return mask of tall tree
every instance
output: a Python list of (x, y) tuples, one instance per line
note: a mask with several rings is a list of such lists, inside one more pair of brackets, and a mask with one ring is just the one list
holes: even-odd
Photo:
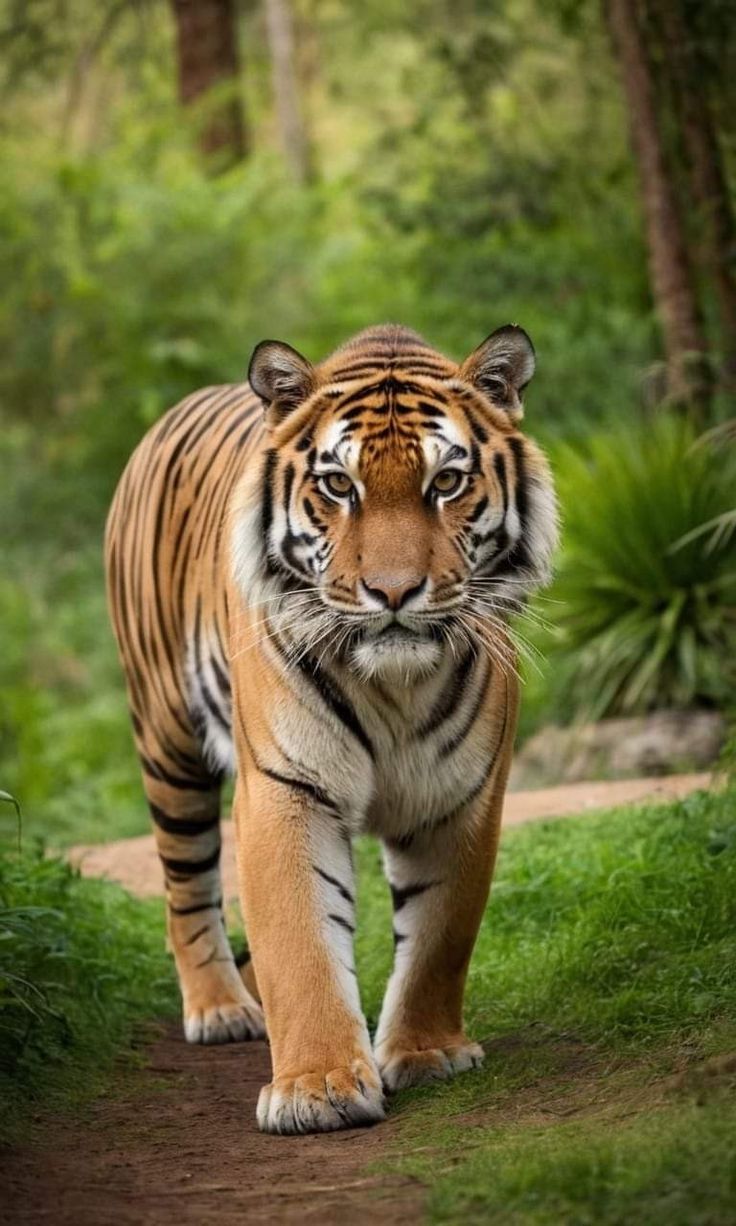
[(699, 312), (684, 227), (678, 204), (675, 187), (669, 172), (657, 109), (654, 79), (637, 12), (636, 0), (604, 0), (604, 8), (618, 58), (629, 117), (630, 138), (637, 166), (645, 221), (650, 276), (655, 304), (661, 324), (666, 358), (668, 393), (677, 401), (697, 406), (703, 403), (707, 387), (706, 345)]
[(300, 105), (296, 62), (293, 13), (290, 0), (265, 0), (265, 10), (272, 69), (272, 75), (278, 122), (283, 149), (292, 174), (297, 182), (304, 183), (310, 177), (311, 167), (310, 149)]
[[(179, 91), (181, 102), (186, 105), (201, 103), (205, 108), (199, 139), (202, 150), (206, 155), (218, 154), (221, 161), (238, 161), (246, 153), (246, 132), (241, 104), (236, 92), (240, 69), (234, 0), (170, 0), (176, 24)], [(213, 97), (208, 101), (207, 97), (212, 91)]]
[(680, 0), (648, 0), (661, 32), (664, 53), (663, 66), (673, 97), (684, 144), (689, 182), (697, 217), (699, 241), (705, 264), (712, 277), (717, 302), (727, 369), (732, 379), (736, 374), (736, 281), (732, 263), (736, 255), (736, 232), (717, 134), (709, 104), (707, 89), (707, 75), (700, 61), (699, 49), (692, 30), (688, 26)]

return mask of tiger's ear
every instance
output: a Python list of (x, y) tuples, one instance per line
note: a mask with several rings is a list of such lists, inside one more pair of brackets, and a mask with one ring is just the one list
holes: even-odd
[(459, 371), (460, 378), (476, 387), (485, 394), (494, 405), (506, 411), (514, 422), (520, 421), (523, 416), (522, 395), (524, 389), (534, 374), (535, 366), (535, 352), (531, 341), (524, 329), (516, 325), (506, 325), (493, 332), (462, 364)]
[(264, 340), (257, 345), (251, 357), (248, 372), (248, 382), (255, 393), (261, 398), (268, 415), (275, 424), (307, 399), (318, 385), (316, 371), (309, 361), (288, 344), (273, 340)]

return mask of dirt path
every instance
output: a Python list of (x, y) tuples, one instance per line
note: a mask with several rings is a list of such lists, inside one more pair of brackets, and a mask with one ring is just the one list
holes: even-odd
[(422, 1187), (414, 1180), (368, 1174), (365, 1168), (381, 1157), (397, 1128), (393, 1119), (378, 1128), (297, 1138), (263, 1136), (255, 1128), (254, 1115), (257, 1093), (270, 1074), (268, 1050), (264, 1042), (205, 1048), (185, 1044), (177, 1024), (161, 1028), (161, 1036), (146, 1052), (147, 1068), (129, 1076), (116, 1093), (95, 1103), (81, 1119), (48, 1121), (37, 1144), (8, 1152), (0, 1165), (0, 1223), (9, 1226), (189, 1226), (318, 1223), (322, 1226), (354, 1226), (377, 1221), (388, 1226), (408, 1226), (421, 1220)]
[[(507, 794), (504, 813), (504, 827), (510, 827), (529, 821), (577, 814), (627, 804), (670, 801), (709, 786), (712, 776), (706, 773), (628, 780), (586, 782), (533, 791), (521, 791)], [(106, 877), (119, 883), (138, 896), (157, 895), (163, 893), (163, 880), (152, 834), (108, 843), (78, 846), (69, 855), (85, 875)], [(232, 821), (222, 823), (223, 835), (222, 864), (224, 895), (229, 901), (237, 895)]]
[[(187, 1046), (177, 1023), (161, 1027), (159, 1038), (146, 1050), (143, 1069), (126, 1075), (112, 1094), (94, 1103), (81, 1118), (43, 1120), (35, 1144), (9, 1152), (0, 1164), (0, 1224), (10, 1226), (190, 1226), (311, 1223), (339, 1226), (378, 1222), (385, 1226), (410, 1226), (421, 1221), (424, 1189), (408, 1177), (374, 1175), (369, 1168), (386, 1155), (402, 1124), (396, 1115), (376, 1129), (298, 1138), (275, 1138), (259, 1134), (253, 1122), (257, 1093), (270, 1074), (268, 1048), (262, 1043), (207, 1048)], [(672, 799), (709, 784), (709, 775), (690, 775), (671, 778), (588, 784), (508, 795), (505, 825), (639, 801)], [(140, 895), (161, 893), (161, 875), (151, 836), (73, 850), (83, 873), (108, 876)], [(567, 1045), (562, 1052), (560, 1086), (553, 1080), (542, 1095), (569, 1093), (568, 1075), (583, 1057)], [(231, 822), (226, 822), (224, 872), (227, 897), (236, 894)], [(539, 1124), (538, 1088), (527, 1106)]]

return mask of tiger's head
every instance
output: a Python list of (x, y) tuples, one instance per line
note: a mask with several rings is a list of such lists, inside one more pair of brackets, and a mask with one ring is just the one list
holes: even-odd
[(541, 451), (520, 432), (523, 391), (535, 369), (534, 349), (524, 329), (510, 325), (495, 331), (459, 366), (434, 350), (415, 332), (393, 325), (363, 331), (316, 367), (285, 343), (264, 340), (254, 349), (248, 382), (264, 404), (266, 437), (261, 466), (245, 480), (235, 506), (234, 556), (236, 577), (251, 607), (257, 604), (269, 633), (274, 630), (297, 651), (339, 656), (366, 677), (409, 681), (433, 671), (447, 651), (494, 632), (531, 590), (547, 581), (557, 534), (556, 502), (549, 469)]

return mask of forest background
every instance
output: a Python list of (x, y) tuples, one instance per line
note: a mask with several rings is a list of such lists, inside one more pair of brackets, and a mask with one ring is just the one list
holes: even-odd
[(564, 538), (557, 583), (524, 626), (527, 684), (520, 739), (546, 723), (662, 709), (732, 709), (736, 666), (734, 387), (736, 368), (733, 193), (736, 153), (736, 25), (732, 0), (412, 0), (263, 0), (26, 0), (0, 4), (1, 92), (0, 508), (4, 562), (0, 576), (0, 786), (22, 799), (27, 836), (43, 835), (54, 845), (142, 832), (146, 823), (118, 667), (105, 613), (100, 546), (105, 514), (116, 481), (137, 439), (168, 406), (202, 385), (243, 379), (253, 345), (265, 336), (283, 338), (315, 360), (366, 324), (389, 320), (407, 323), (457, 359), (508, 320), (524, 325), (538, 349), (538, 375), (529, 393), (526, 429), (549, 449), (562, 494)]

